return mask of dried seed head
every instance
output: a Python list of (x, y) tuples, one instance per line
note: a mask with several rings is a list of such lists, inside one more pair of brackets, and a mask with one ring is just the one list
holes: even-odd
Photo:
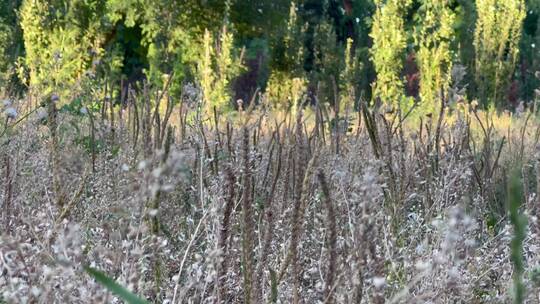
[(373, 277), (373, 284), (376, 289), (380, 289), (384, 287), (386, 284), (386, 279), (383, 277)]
[(238, 99), (236, 102), (239, 110), (242, 111), (243, 109), (243, 103), (244, 103), (242, 99)]
[(17, 113), (16, 109), (12, 107), (8, 107), (4, 112), (7, 118), (13, 119), (17, 117)]
[(59, 101), (59, 96), (57, 94), (53, 93), (50, 98), (51, 102), (56, 103)]
[(476, 110), (476, 108), (477, 108), (479, 104), (477, 100), (473, 100), (470, 105), (471, 105), (472, 110)]
[(38, 120), (42, 120), (46, 119), (48, 115), (47, 111), (43, 108), (39, 108), (36, 113), (37, 118)]

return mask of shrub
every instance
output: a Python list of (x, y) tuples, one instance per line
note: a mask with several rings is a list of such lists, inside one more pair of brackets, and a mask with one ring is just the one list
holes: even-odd
[(415, 41), (418, 48), (417, 59), (420, 75), (420, 96), (423, 102), (421, 108), (425, 111), (432, 111), (437, 108), (435, 105), (440, 98), (440, 94), (441, 90), (445, 92), (449, 88), (451, 77), (453, 55), (450, 47), (454, 34), (453, 28), (455, 16), (450, 7), (450, 1), (444, 0), (425, 0), (419, 11), (419, 16), (420, 24), (418, 29), (415, 34)]
[(407, 34), (405, 30), (404, 17), (405, 13), (412, 3), (412, 0), (377, 0), (375, 3), (377, 7), (373, 19), (371, 35), (373, 42), (373, 46), (371, 50), (371, 56), (377, 75), (377, 79), (373, 86), (373, 98), (380, 98), (383, 103), (395, 106), (401, 103), (403, 96), (403, 81), (400, 76), (402, 71), (405, 50), (407, 45)]
[(474, 38), (476, 73), (476, 80), (479, 97), (485, 104), (491, 102), (498, 106), (501, 106), (513, 76), (514, 71), (519, 52), (518, 45), (521, 37), (521, 33), (526, 12), (525, 4), (524, 0), (507, 0), (503, 1), (493, 0), (476, 0), (477, 11), (478, 15), (476, 25)]

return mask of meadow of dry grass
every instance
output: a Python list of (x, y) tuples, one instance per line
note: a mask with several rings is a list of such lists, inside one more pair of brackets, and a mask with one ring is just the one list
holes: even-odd
[[(510, 303), (515, 298), (517, 282), (524, 281), (521, 293), (529, 303), (539, 303), (540, 269), (538, 223), (540, 152), (538, 145), (540, 121), (531, 111), (515, 114), (480, 111), (469, 105), (452, 106), (433, 116), (403, 117), (402, 113), (362, 107), (362, 113), (350, 115), (350, 127), (337, 127), (332, 109), (310, 106), (300, 113), (275, 112), (258, 107), (227, 115), (199, 115), (195, 104), (150, 106), (152, 100), (129, 99), (125, 107), (113, 107), (104, 99), (102, 111), (59, 111), (60, 101), (50, 100), (45, 108), (26, 108), (35, 102), (23, 100), (5, 104), (0, 151), (1, 167), (0, 303), (121, 303), (120, 299), (89, 275), (85, 267), (100, 270), (138, 296), (155, 303)], [(508, 206), (514, 192), (506, 185), (517, 178), (520, 182), (519, 207), (509, 214)], [(524, 239), (514, 231), (525, 227)], [(523, 213), (528, 224), (517, 221)]]

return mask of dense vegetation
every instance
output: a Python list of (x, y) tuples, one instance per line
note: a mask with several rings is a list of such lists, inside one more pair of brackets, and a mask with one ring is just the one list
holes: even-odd
[(0, 194), (0, 303), (350, 303), (534, 303), (540, 301), (540, 115), (540, 0), (274, 0), (270, 1), (212, 0), (14, 0), (0, 2)]
[[(467, 70), (467, 96), (469, 100), (477, 99), (485, 106), (492, 104), (502, 109), (512, 108), (522, 101), (529, 103), (534, 99), (534, 90), (539, 84), (534, 75), (539, 65), (537, 44), (540, 4), (537, 0), (513, 1), (409, 0), (405, 1), (347, 0), (262, 1), (255, 3), (240, 1), (189, 1), (151, 0), (125, 1), (121, 0), (27, 1), (3, 1), (1, 9), (0, 24), (2, 28), (0, 73), (4, 94), (36, 92), (43, 96), (52, 92), (69, 94), (81, 81), (106, 81), (117, 88), (122, 80), (130, 84), (145, 79), (157, 87), (164, 86), (164, 75), (171, 75), (172, 92), (177, 99), (181, 94), (181, 84), (185, 82), (204, 83), (208, 75), (199, 64), (204, 60), (215, 61), (212, 68), (222, 79), (214, 85), (221, 88), (214, 94), (221, 95), (213, 103), (235, 106), (234, 100), (241, 98), (248, 103), (257, 88), (266, 91), (277, 90), (271, 85), (305, 87), (308, 92), (315, 93), (317, 86), (322, 84), (326, 103), (333, 104), (332, 80), (343, 90), (343, 72), (347, 55), (354, 57), (350, 80), (351, 87), (368, 102), (377, 97), (389, 104), (405, 96), (422, 102), (422, 107), (433, 108), (440, 90), (449, 86), (453, 65), (465, 66)], [(228, 58), (204, 50), (206, 30), (210, 35), (211, 44), (218, 43), (225, 26), (229, 42), (217, 47)], [(347, 49), (349, 38), (353, 44)]]

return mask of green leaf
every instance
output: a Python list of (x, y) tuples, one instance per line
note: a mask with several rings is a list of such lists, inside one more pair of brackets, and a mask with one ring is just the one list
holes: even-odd
[(86, 266), (88, 267), (84, 267), (85, 271), (91, 276), (99, 283), (108, 289), (109, 291), (118, 296), (123, 300), (130, 304), (149, 304), (146, 300), (140, 298), (119, 284), (113, 279), (108, 276), (104, 273), (96, 269)]
[(513, 303), (517, 304), (521, 304), (525, 302), (526, 286), (523, 281), (523, 273), (525, 272), (525, 268), (523, 248), (523, 243), (527, 235), (527, 218), (522, 214), (521, 209), (524, 200), (523, 189), (523, 182), (521, 176), (521, 170), (517, 169), (514, 169), (509, 178), (508, 185), (508, 198), (509, 218), (511, 223), (514, 227), (514, 234), (510, 244), (511, 251), (510, 255), (510, 259), (513, 264), (514, 269), (513, 274), (514, 288)]

